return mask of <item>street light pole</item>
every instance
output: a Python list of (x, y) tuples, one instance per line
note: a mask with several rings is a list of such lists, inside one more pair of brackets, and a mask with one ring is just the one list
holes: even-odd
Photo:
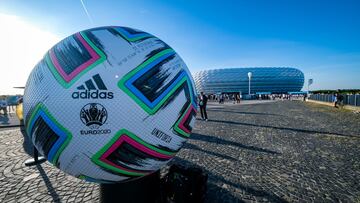
[(249, 84), (249, 88), (248, 93), (250, 96), (251, 92), (251, 82), (252, 72), (248, 72)]
[(310, 92), (309, 93), (310, 90), (310, 85), (314, 84), (313, 83), (313, 79), (309, 79), (308, 82), (308, 95)]

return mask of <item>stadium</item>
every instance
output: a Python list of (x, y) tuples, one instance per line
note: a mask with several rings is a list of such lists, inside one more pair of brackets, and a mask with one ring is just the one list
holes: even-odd
[(251, 72), (252, 74), (250, 83), (251, 87), (250, 93), (253, 94), (257, 93), (278, 94), (293, 92), (299, 92), (303, 88), (304, 82), (304, 76), (303, 72), (295, 68), (287, 67), (251, 67), (247, 68), (231, 68), (221, 69), (205, 70), (198, 72), (194, 75), (194, 79), (196, 86), (197, 92), (205, 92), (206, 94), (227, 93), (234, 93), (249, 94), (249, 82), (248, 73)]

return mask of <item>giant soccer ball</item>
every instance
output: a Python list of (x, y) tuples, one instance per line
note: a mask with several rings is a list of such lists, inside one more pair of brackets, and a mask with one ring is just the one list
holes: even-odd
[(157, 170), (171, 160), (180, 149), (189, 136), (195, 121), (196, 111), (196, 100), (193, 80), (189, 71), (182, 59), (171, 47), (153, 35), (132, 28), (111, 26), (91, 29), (79, 32), (66, 38), (50, 49), (32, 71), (26, 85), (24, 97), (24, 116), (26, 131), (38, 151), (46, 157), (48, 161), (63, 171), (73, 176), (90, 181), (101, 182), (119, 182), (147, 175)]

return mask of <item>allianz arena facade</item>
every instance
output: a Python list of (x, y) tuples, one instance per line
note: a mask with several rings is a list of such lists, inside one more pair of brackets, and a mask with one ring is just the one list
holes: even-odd
[(228, 93), (237, 93), (248, 94), (249, 81), (247, 73), (252, 72), (251, 83), (251, 94), (258, 93), (277, 93), (300, 92), (304, 84), (304, 73), (295, 68), (285, 67), (255, 67), (253, 68), (233, 68), (221, 69), (205, 70), (198, 72), (194, 75), (194, 79), (196, 86), (197, 92), (204, 92), (205, 94)]

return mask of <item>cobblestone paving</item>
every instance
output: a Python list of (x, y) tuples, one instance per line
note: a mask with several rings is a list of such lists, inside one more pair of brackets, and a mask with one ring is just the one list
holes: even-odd
[(67, 175), (51, 165), (47, 162), (37, 166), (28, 167), (24, 166), (24, 161), (32, 157), (27, 154), (32, 154), (32, 149), (29, 145), (28, 139), (24, 139), (20, 130), (10, 130), (6, 131), (0, 131), (0, 202), (25, 202), (29, 203), (34, 202), (75, 202), (88, 201), (99, 202), (99, 190), (97, 185), (95, 184), (85, 182)]
[[(178, 154), (173, 162), (202, 167), (209, 174), (208, 191), (205, 202), (360, 202), (360, 115), (323, 106), (299, 102), (281, 101), (269, 103), (246, 105), (240, 105), (208, 106), (209, 122), (198, 120), (191, 139)], [(99, 186), (70, 177), (47, 163), (37, 167), (24, 167), (23, 162), (28, 158), (32, 151), (27, 147), (27, 143), (19, 130), (0, 131), (0, 202), (99, 202)]]

